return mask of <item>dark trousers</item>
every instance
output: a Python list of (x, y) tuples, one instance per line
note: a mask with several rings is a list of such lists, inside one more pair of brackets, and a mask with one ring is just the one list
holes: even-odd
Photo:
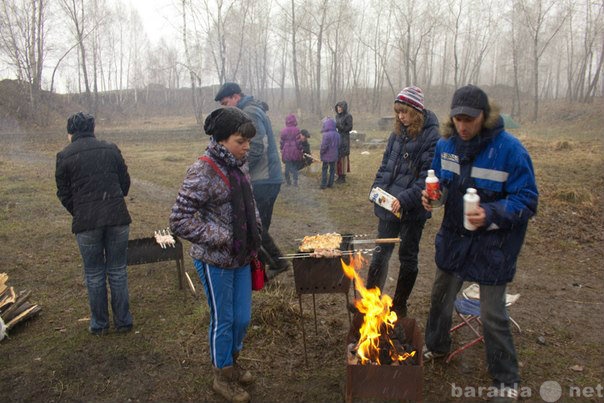
[[(406, 315), (406, 311), (407, 301), (413, 289), (418, 273), (418, 261), (419, 245), (425, 224), (425, 220), (413, 221), (402, 221), (398, 222), (382, 220), (380, 219), (378, 226), (378, 238), (392, 238), (399, 237), (401, 240), (398, 251), (400, 266), (396, 289), (393, 301), (393, 308), (397, 313)], [(382, 244), (378, 252), (374, 253), (369, 269), (367, 280), (367, 288), (379, 287), (382, 292), (387, 278), (389, 261), (394, 249), (395, 244)]]
[[(494, 385), (499, 386), (503, 384), (510, 387), (517, 386), (520, 381), (518, 365), (513, 338), (509, 324), (509, 316), (505, 305), (506, 291), (506, 284), (492, 286), (480, 285), (480, 316), (483, 326), (487, 366)], [(451, 336), (449, 331), (452, 324), (452, 316), (455, 299), (463, 284), (463, 280), (452, 274), (437, 268), (431, 296), (431, 305), (425, 331), (425, 346), (432, 351), (446, 353), (450, 351), (451, 345)]]
[(323, 162), (322, 165), (322, 174), (321, 187), (323, 188), (328, 187), (332, 187), (334, 182), (335, 172), (335, 168), (336, 162)]
[(288, 263), (284, 260), (280, 260), (282, 253), (270, 235), (269, 230), (271, 223), (274, 205), (279, 194), (281, 185), (279, 184), (253, 184), (253, 193), (260, 216), (262, 224), (262, 248), (260, 256), (261, 262), (273, 269), (277, 269)]

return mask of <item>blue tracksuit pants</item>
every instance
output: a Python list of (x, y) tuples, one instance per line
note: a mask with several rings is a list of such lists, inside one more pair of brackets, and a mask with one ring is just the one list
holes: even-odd
[(246, 334), (251, 318), (251, 303), (252, 299), (251, 282), (251, 270), (249, 265), (233, 269), (226, 269), (215, 266), (193, 259), (194, 264), (203, 285), (210, 310), (209, 339), (209, 344), (212, 363), (216, 368), (223, 368), (233, 365), (233, 354), (239, 352), (243, 346), (243, 340)]

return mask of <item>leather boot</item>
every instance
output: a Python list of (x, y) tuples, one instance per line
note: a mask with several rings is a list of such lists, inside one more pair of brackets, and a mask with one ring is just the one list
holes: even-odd
[(248, 385), (254, 382), (255, 378), (250, 371), (245, 369), (239, 364), (237, 360), (240, 353), (233, 353), (233, 366), (235, 370), (236, 374), (236, 378), (237, 378), (239, 383), (244, 386)]
[(233, 366), (222, 368), (213, 367), (214, 377), (212, 389), (230, 402), (235, 403), (248, 403), (251, 399), (250, 394), (240, 386), (237, 379), (235, 370)]
[(279, 248), (275, 243), (272, 237), (267, 233), (263, 233), (262, 238), (262, 246), (260, 252), (261, 261), (269, 266), (269, 267), (266, 273), (269, 280), (273, 278), (280, 273), (289, 270), (291, 267), (291, 263), (283, 259), (279, 259), (282, 255), (282, 254)]
[(394, 297), (392, 307), (399, 317), (407, 317), (407, 301), (414, 287), (418, 273), (417, 269), (409, 269), (405, 270), (405, 268), (401, 267)]

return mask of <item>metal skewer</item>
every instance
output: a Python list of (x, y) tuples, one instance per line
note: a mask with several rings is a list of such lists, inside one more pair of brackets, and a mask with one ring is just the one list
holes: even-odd
[(402, 239), (398, 238), (378, 238), (376, 239), (356, 240), (351, 241), (351, 244), (355, 245), (356, 244), (360, 244), (373, 243), (377, 244), (394, 243), (400, 243)]
[(352, 255), (358, 253), (365, 253), (369, 254), (370, 253), (377, 252), (381, 249), (378, 245), (374, 248), (345, 251), (341, 251), (341, 253), (336, 256), (327, 256), (315, 255), (314, 252), (305, 252), (290, 254), (285, 255), (278, 258), (279, 259), (291, 259), (311, 257), (321, 258), (322, 257), (334, 257), (347, 256)]
[[(350, 235), (342, 235), (343, 240), (344, 239), (357, 238), (361, 238), (366, 237), (372, 235), (370, 234), (352, 234)], [(303, 238), (297, 238), (293, 240), (298, 242), (300, 241), (303, 241)]]

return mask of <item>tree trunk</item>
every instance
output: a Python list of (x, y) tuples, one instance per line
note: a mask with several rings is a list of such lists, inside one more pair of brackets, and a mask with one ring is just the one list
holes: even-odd
[(297, 24), (295, 14), (295, 0), (291, 0), (292, 24), (292, 70), (294, 82), (296, 101), (296, 106), (297, 110), (300, 110), (302, 104), (302, 100), (298, 75), (297, 47)]
[(183, 29), (182, 33), (183, 37), (183, 44), (185, 52), (186, 61), (190, 79), (191, 89), (191, 95), (192, 107), (195, 118), (198, 125), (202, 126), (203, 124), (196, 87), (196, 83), (194, 71), (193, 72), (187, 36), (186, 6), (186, 0), (182, 0), (182, 15)]

